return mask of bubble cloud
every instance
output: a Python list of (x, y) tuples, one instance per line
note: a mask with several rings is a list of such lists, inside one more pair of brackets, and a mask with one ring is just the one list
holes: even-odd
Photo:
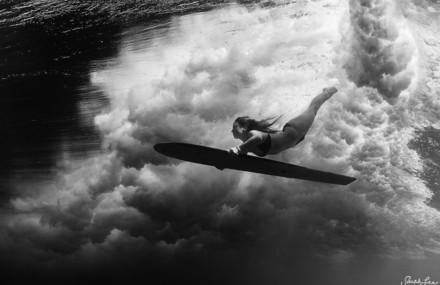
[(376, 88), (381, 94), (391, 102), (399, 96), (401, 92), (409, 88), (416, 74), (415, 69), (415, 61), (417, 57), (416, 48), (409, 29), (399, 23), (403, 20), (399, 17), (393, 2), (388, 0), (374, 1), (356, 1), (350, 1), (350, 21), (352, 25), (351, 59), (347, 61), (345, 66), (350, 79), (359, 86), (368, 86)]
[[(95, 118), (95, 123), (103, 138), (103, 154), (82, 161), (70, 162), (66, 170), (60, 172), (56, 182), (30, 195), (17, 198), (11, 202), (11, 210), (2, 220), (2, 250), (10, 259), (9, 268), (24, 266), (40, 274), (61, 276), (74, 272), (83, 273), (72, 280), (104, 276), (117, 281), (142, 277), (171, 284), (181, 280), (212, 284), (266, 284), (269, 279), (284, 284), (291, 280), (324, 282), (329, 275), (335, 277), (338, 270), (330, 271), (330, 263), (345, 264), (367, 256), (423, 258), (427, 252), (439, 253), (439, 212), (425, 203), (433, 196), (417, 174), (423, 167), (418, 155), (406, 146), (414, 131), (407, 123), (413, 119), (405, 110), (412, 83), (418, 78), (413, 68), (417, 60), (417, 50), (404, 23), (396, 24), (384, 19), (396, 19), (387, 1), (351, 1), (349, 5), (329, 0), (294, 3), (269, 9), (247, 9), (238, 5), (203, 13), (174, 18), (163, 37), (153, 37), (143, 49), (129, 44), (134, 39), (127, 39), (114, 65), (93, 71), (90, 82), (105, 91), (111, 102), (110, 107)], [(241, 115), (260, 117), (283, 114), (282, 123), (306, 109), (314, 95), (329, 85), (336, 85), (340, 91), (323, 105), (306, 139), (295, 148), (278, 155), (275, 159), (323, 170), (357, 176), (357, 182), (348, 187), (342, 187), (213, 168), (167, 158), (155, 152), (152, 147), (159, 142), (178, 141), (223, 148), (237, 145), (230, 132), (234, 117)]]

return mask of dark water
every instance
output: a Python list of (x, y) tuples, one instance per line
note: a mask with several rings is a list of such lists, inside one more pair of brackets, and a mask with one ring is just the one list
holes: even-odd
[[(99, 148), (99, 139), (91, 123), (83, 124), (78, 116), (78, 103), (82, 100), (91, 100), (99, 102), (98, 107), (105, 104), (105, 100), (99, 94), (87, 89), (90, 60), (110, 56), (117, 51), (118, 34), (120, 30), (115, 24), (104, 23), (75, 30), (75, 23), (66, 26), (65, 23), (71, 23), (72, 14), (50, 20), (52, 27), (44, 23), (32, 23), (24, 25), (2, 27), (1, 32), (2, 36), (0, 60), (2, 64), (0, 85), (1, 101), (0, 127), (4, 138), (1, 142), (2, 151), (1, 158), (2, 162), (1, 169), (3, 184), (10, 185), (10, 178), (16, 175), (27, 176), (32, 173), (46, 174), (53, 167), (61, 145), (64, 140), (78, 153)], [(1, 196), (8, 195), (3, 188)]]
[(438, 151), (440, 148), (440, 130), (433, 127), (426, 127), (428, 128), (416, 130), (416, 134), (415, 139), (411, 142), (410, 147), (417, 151), (418, 154), (423, 158), (424, 164), (424, 171), (420, 174), (420, 178), (424, 180), (431, 191), (433, 191), (434, 195), (430, 201), (430, 203), (434, 208), (440, 209), (440, 155)]

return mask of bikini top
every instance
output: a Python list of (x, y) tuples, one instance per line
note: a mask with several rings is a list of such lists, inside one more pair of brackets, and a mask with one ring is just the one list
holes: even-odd
[(266, 156), (269, 151), (270, 151), (271, 147), (271, 137), (269, 133), (267, 137), (261, 144), (257, 145), (257, 148), (261, 150), (262, 154), (261, 155), (257, 154), (258, 156), (262, 157)]

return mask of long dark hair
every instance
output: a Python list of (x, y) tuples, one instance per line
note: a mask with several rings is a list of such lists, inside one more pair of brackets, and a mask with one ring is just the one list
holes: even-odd
[(267, 133), (275, 133), (280, 132), (271, 127), (282, 117), (280, 116), (276, 118), (272, 117), (260, 120), (256, 120), (251, 118), (247, 116), (242, 116), (244, 117), (237, 117), (235, 121), (236, 122), (241, 126), (245, 128), (247, 131), (256, 130)]

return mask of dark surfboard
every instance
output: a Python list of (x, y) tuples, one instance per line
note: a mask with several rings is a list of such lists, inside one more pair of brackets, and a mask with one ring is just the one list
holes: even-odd
[(356, 178), (312, 169), (282, 162), (246, 155), (240, 155), (230, 154), (225, 150), (184, 143), (159, 143), (154, 146), (155, 150), (160, 153), (178, 159), (201, 164), (213, 166), (220, 169), (231, 169), (251, 172), (269, 175), (300, 179), (318, 182), (345, 185), (353, 182)]

